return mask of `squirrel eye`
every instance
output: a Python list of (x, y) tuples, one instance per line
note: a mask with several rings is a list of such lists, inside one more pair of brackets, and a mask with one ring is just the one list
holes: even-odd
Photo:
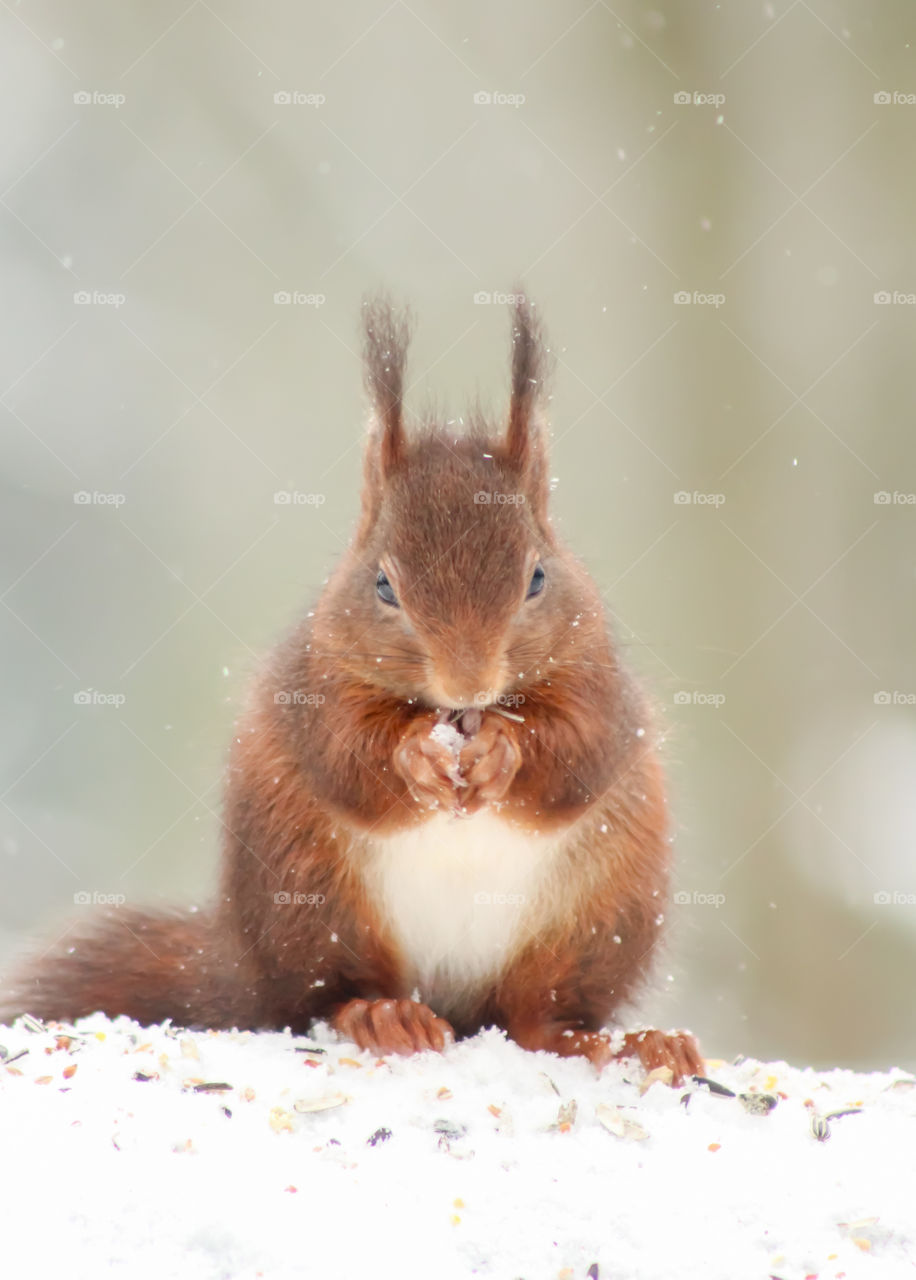
[(376, 582), (377, 593), (382, 601), (394, 607), (398, 607), (398, 601), (393, 588), (388, 578), (382, 570), (379, 570)]
[(539, 562), (535, 567), (527, 593), (526, 600), (536, 596), (542, 591), (545, 583), (545, 573), (542, 566)]

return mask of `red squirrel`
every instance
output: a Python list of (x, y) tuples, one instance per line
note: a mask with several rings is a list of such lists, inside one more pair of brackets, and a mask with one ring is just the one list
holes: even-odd
[(365, 376), (371, 404), (360, 517), (354, 538), (311, 613), (297, 623), (263, 668), (233, 738), (225, 796), (220, 894), (211, 910), (184, 916), (115, 909), (24, 973), (3, 1011), (67, 1021), (98, 1010), (148, 1024), (170, 1019), (182, 1026), (308, 1029), (319, 1018), (362, 1048), (381, 1053), (441, 1050), (452, 1040), (495, 1025), (524, 1048), (586, 1057), (600, 1068), (614, 1056), (637, 1055), (647, 1069), (668, 1066), (675, 1081), (703, 1069), (699, 1049), (689, 1033), (638, 1032), (615, 1044), (605, 1028), (619, 1007), (638, 992), (661, 932), (670, 858), (665, 788), (647, 705), (614, 645), (594, 581), (556, 536), (549, 517), (544, 378), (548, 352), (533, 307), (523, 300), (514, 307), (510, 405), (504, 427), (433, 425), (407, 432), (402, 405), (409, 323), (385, 301), (364, 306)]

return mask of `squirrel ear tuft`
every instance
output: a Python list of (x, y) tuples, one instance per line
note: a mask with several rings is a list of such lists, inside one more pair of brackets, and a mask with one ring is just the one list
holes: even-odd
[(383, 478), (402, 461), (406, 450), (402, 401), (404, 376), (410, 329), (408, 313), (396, 311), (386, 297), (379, 297), (363, 303), (364, 376), (372, 407), (371, 434), (375, 439), (374, 459)]
[(533, 308), (523, 293), (516, 289), (512, 331), (511, 394), (508, 426), (504, 444), (507, 460), (517, 469), (536, 517), (546, 528), (549, 493), (546, 426), (543, 418), (542, 405), (546, 395), (545, 381), (551, 366), (550, 354)]
[(539, 420), (537, 411), (544, 394), (544, 382), (549, 361), (539, 322), (531, 305), (523, 293), (516, 292), (512, 329), (511, 394), (508, 426), (505, 443), (509, 459), (522, 470), (527, 470), (535, 460), (534, 455), (541, 450), (543, 427)]

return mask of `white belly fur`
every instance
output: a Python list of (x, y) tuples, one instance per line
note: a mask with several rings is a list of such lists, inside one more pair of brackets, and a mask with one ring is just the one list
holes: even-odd
[(557, 911), (559, 894), (549, 891), (561, 858), (563, 835), (547, 837), (523, 832), (486, 809), (466, 819), (442, 814), (397, 835), (370, 839), (364, 872), (367, 888), (402, 955), (408, 985), (445, 1017), (494, 981), (519, 947)]

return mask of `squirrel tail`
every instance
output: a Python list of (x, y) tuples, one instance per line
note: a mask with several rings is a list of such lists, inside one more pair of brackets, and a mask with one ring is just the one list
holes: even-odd
[(222, 1028), (247, 1025), (245, 988), (233, 965), (224, 964), (213, 918), (204, 913), (183, 915), (150, 914), (121, 908), (97, 916), (91, 927), (78, 933), (71, 929), (58, 944), (24, 966), (0, 994), (0, 1021), (8, 1021), (25, 1012), (43, 1020), (68, 1021), (100, 1011), (112, 1017), (124, 1014), (147, 1026), (170, 1018), (176, 1025)]

